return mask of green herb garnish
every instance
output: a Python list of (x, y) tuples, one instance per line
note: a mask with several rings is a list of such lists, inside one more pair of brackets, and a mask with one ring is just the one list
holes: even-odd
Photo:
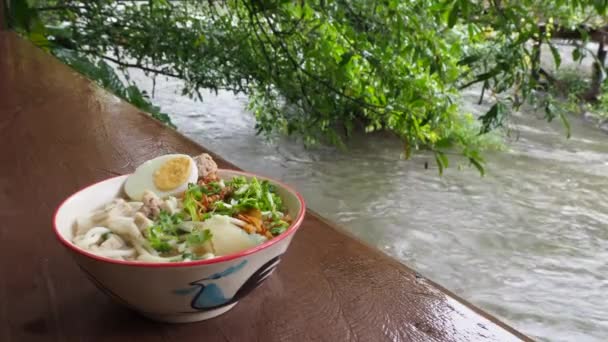
[(151, 247), (157, 251), (162, 252), (168, 252), (172, 250), (172, 246), (167, 242), (173, 238), (165, 234), (159, 226), (152, 226), (148, 228), (147, 237)]
[(203, 194), (200, 187), (194, 184), (188, 184), (188, 188), (184, 195), (183, 203), (184, 211), (190, 216), (193, 221), (200, 221), (201, 219), (198, 214), (197, 205), (196, 201), (200, 201)]
[(170, 252), (174, 247), (169, 243), (177, 240), (178, 231), (177, 226), (182, 223), (183, 219), (181, 214), (170, 214), (165, 211), (161, 211), (158, 218), (154, 223), (154, 224), (147, 229), (147, 238), (151, 247), (160, 252)]
[(218, 194), (222, 191), (222, 187), (219, 182), (211, 182), (204, 185), (188, 184), (188, 188), (184, 194), (183, 204), (185, 212), (191, 217), (192, 221), (202, 221), (209, 217), (204, 217), (199, 216), (197, 205), (197, 201), (201, 201), (204, 195), (209, 196)]
[(271, 225), (270, 232), (270, 233), (275, 236), (279, 235), (285, 231), (290, 226), (287, 222), (280, 219), (274, 219)]
[(237, 212), (254, 208), (263, 211), (271, 211), (273, 213), (282, 209), (282, 200), (275, 192), (274, 186), (267, 180), (259, 181), (254, 177), (248, 181), (243, 177), (235, 177), (227, 184), (235, 190), (232, 197), (237, 202), (233, 207), (233, 211)]
[(204, 194), (209, 195), (213, 195), (221, 193), (222, 187), (219, 182), (211, 182), (204, 185), (206, 186), (201, 186), (201, 190)]
[(193, 246), (197, 246), (203, 244), (208, 241), (212, 238), (212, 234), (210, 230), (206, 229), (202, 231), (194, 231), (187, 236), (186, 239), (187, 244), (192, 247)]

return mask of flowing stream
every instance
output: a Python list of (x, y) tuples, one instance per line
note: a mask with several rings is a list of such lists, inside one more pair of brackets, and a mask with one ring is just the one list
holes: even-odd
[[(401, 144), (393, 138), (380, 134), (352, 139), (348, 151), (340, 152), (328, 147), (307, 150), (296, 140), (282, 136), (270, 141), (255, 135), (254, 118), (245, 110), (246, 98), (226, 93), (206, 94), (203, 104), (178, 95), (181, 82), (174, 80), (164, 80), (156, 85), (154, 102), (170, 115), (181, 132), (244, 169), (280, 179), (299, 189), (312, 209), (337, 222), (345, 229), (415, 269), (535, 339), (550, 341), (607, 341), (608, 330), (608, 135), (580, 119), (571, 117), (572, 138), (566, 139), (563, 126), (557, 122), (549, 124), (533, 113), (517, 113), (512, 120), (513, 137), (508, 143), (508, 151), (487, 154), (487, 175), (481, 178), (475, 169), (450, 167), (441, 178), (431, 155), (419, 154), (409, 161), (400, 160)], [(485, 112), (488, 104), (476, 105), (478, 92), (463, 93), (465, 109), (477, 113)], [(135, 77), (143, 87), (150, 89), (152, 83), (143, 77)]]

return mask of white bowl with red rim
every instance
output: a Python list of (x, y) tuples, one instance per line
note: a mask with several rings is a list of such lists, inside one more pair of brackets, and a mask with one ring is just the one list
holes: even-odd
[(115, 177), (93, 184), (71, 195), (56, 210), (54, 220), (54, 230), (58, 239), (74, 258), (81, 269), (98, 288), (120, 303), (154, 320), (177, 323), (199, 321), (215, 317), (231, 309), (242, 298), (247, 295), (264, 281), (274, 270), (302, 222), (306, 211), (304, 200), (299, 193), (282, 183), (265, 177), (237, 171), (220, 169), (217, 174), (225, 181), (235, 176), (256, 177), (261, 180), (267, 180), (273, 184), (293, 220), (292, 224), (284, 233), (262, 244), (238, 253), (216, 257), (211, 259), (185, 262), (163, 263), (154, 263), (134, 261), (123, 261), (100, 256), (80, 248), (72, 243), (75, 218), (87, 215), (118, 197), (124, 197), (123, 185), (128, 175)]

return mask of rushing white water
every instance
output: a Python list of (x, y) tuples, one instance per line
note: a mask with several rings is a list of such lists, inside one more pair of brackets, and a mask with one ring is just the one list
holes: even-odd
[[(509, 151), (488, 155), (488, 175), (482, 179), (474, 169), (449, 168), (442, 178), (438, 175), (432, 156), (421, 154), (408, 161), (400, 160), (401, 144), (391, 138), (380, 135), (354, 138), (347, 153), (328, 148), (306, 150), (295, 140), (283, 137), (271, 142), (255, 135), (253, 117), (244, 110), (246, 99), (227, 93), (206, 96), (202, 104), (178, 95), (179, 81), (168, 80), (157, 83), (154, 102), (168, 112), (181, 132), (244, 169), (280, 179), (297, 187), (314, 210), (338, 222), (346, 229), (436, 281), (532, 337), (549, 341), (604, 341), (608, 334), (608, 153), (608, 135), (575, 118), (571, 118), (572, 138), (566, 139), (563, 127), (556, 123), (550, 125), (533, 114), (523, 113), (515, 115), (512, 128), (519, 134), (519, 139), (509, 142)], [(465, 103), (476, 103), (478, 92), (463, 93)], [(482, 112), (487, 106), (468, 105), (468, 110)], [(139, 76), (138, 83), (150, 87), (149, 81)]]

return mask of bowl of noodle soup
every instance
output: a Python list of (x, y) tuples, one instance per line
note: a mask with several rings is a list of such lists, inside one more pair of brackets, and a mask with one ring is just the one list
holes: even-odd
[[(142, 233), (143, 247), (129, 241), (128, 236), (117, 230), (107, 231), (105, 227), (88, 227), (86, 233), (78, 232), (79, 218), (103, 210), (110, 204), (125, 198), (125, 185), (130, 175), (119, 176), (101, 181), (78, 191), (66, 199), (57, 209), (54, 218), (54, 231), (59, 241), (69, 252), (85, 275), (103, 292), (119, 303), (128, 307), (153, 320), (176, 323), (200, 321), (218, 316), (234, 307), (238, 301), (260, 285), (275, 269), (303, 220), (306, 211), (304, 201), (301, 195), (286, 185), (268, 178), (238, 171), (219, 169), (216, 176), (221, 183), (239, 178), (248, 182), (254, 181), (269, 184), (282, 202), (283, 209), (291, 216), (289, 222), (274, 236), (267, 231), (258, 235), (266, 234), (268, 238), (261, 238), (245, 249), (237, 250), (228, 248), (220, 251), (221, 240), (210, 240), (200, 245), (190, 243), (202, 234), (192, 237), (193, 231), (176, 235), (161, 241), (163, 249), (153, 249), (159, 246), (149, 244), (155, 226), (151, 219), (150, 227)], [(103, 249), (102, 235), (108, 241), (107, 234), (115, 234), (117, 241), (122, 242), (122, 247), (113, 249)], [(211, 253), (203, 247), (211, 242), (216, 246)], [(219, 238), (223, 231), (215, 229), (212, 234)], [(239, 220), (221, 215), (217, 216), (224, 220)], [(201, 251), (197, 256), (191, 251)], [(203, 223), (192, 224), (203, 227)]]

